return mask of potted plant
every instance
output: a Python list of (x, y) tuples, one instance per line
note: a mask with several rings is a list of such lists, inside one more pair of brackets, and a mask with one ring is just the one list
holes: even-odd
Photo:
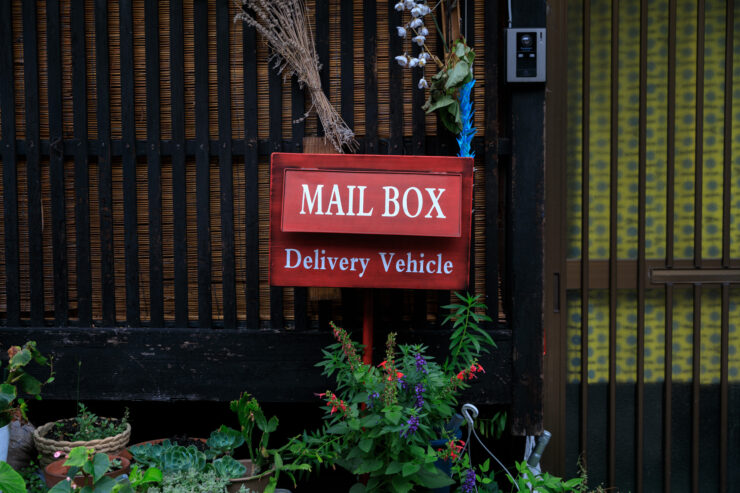
[[(209, 447), (204, 451), (200, 450), (194, 445), (183, 446), (169, 440), (132, 446), (129, 450), (135, 463), (156, 468), (163, 473), (162, 491), (207, 491), (222, 492), (236, 478), (244, 477), (247, 473), (247, 468), (230, 455), (243, 441), (239, 432), (223, 428), (212, 433), (207, 443)], [(198, 481), (212, 489), (192, 489)]]
[(442, 439), (443, 444), (456, 438), (454, 431), (445, 427), (453, 418), (460, 393), (485, 370), (478, 361), (479, 356), (495, 345), (491, 337), (479, 326), (480, 322), (490, 320), (477, 296), (458, 296), (462, 303), (447, 306), (453, 312), (447, 320), (454, 320), (453, 331), (450, 338), (450, 353), (444, 363), (436, 362), (423, 345), (397, 345), (395, 333), (388, 334), (385, 360), (376, 367), (362, 362), (358, 353), (359, 347), (344, 330), (331, 324), (337, 342), (324, 350), (324, 359), (319, 364), (326, 375), (336, 380), (336, 390), (318, 394), (325, 402), (327, 426), (317, 435), (306, 440), (314, 445), (323, 442), (333, 452), (325, 457), (324, 462), (339, 465), (361, 478), (350, 492), (404, 492), (447, 487), (453, 483), (449, 473), (435, 465), (443, 456), (445, 447), (431, 446), (434, 440)]
[[(42, 386), (53, 381), (53, 369), (49, 358), (45, 357), (38, 351), (35, 341), (28, 341), (22, 346), (11, 346), (8, 350), (8, 363), (3, 372), (3, 379), (0, 385), (0, 461), (7, 460), (9, 437), (9, 424), (14, 418), (19, 417), (26, 420), (27, 403), (18, 395), (25, 394), (40, 400)], [(43, 382), (26, 372), (26, 367), (33, 362), (41, 366), (46, 366), (50, 368), (50, 376)]]
[(88, 410), (84, 403), (78, 403), (78, 411), (76, 417), (47, 423), (35, 430), (33, 436), (35, 445), (39, 453), (39, 460), (42, 467), (50, 463), (56, 452), (68, 453), (74, 448), (79, 447), (92, 448), (97, 452), (115, 454), (121, 452), (129, 442), (132, 428), (128, 422), (128, 409), (122, 418), (114, 418), (100, 417)]
[[(51, 486), (50, 493), (71, 493), (79, 488), (82, 493), (102, 492), (123, 493), (133, 493), (147, 491), (150, 486), (162, 481), (162, 472), (155, 468), (150, 468), (142, 472), (137, 465), (129, 471), (129, 460), (119, 456), (114, 456), (98, 452), (91, 448), (81, 447), (75, 447), (70, 451), (69, 455), (48, 465), (45, 469), (47, 483)], [(65, 455), (60, 452), (58, 456)]]
[(3, 491), (7, 493), (26, 493), (26, 487), (22, 476), (17, 472), (6, 462), (0, 460), (0, 491)]

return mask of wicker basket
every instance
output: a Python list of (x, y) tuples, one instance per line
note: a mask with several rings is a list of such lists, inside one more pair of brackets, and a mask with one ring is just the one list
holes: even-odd
[[(87, 441), (73, 441), (75, 442), (56, 440), (50, 439), (45, 436), (55, 425), (58, 421), (47, 423), (35, 430), (33, 436), (35, 445), (40, 457), (39, 460), (41, 467), (44, 467), (54, 460), (53, 456), (55, 452), (60, 451), (67, 454), (73, 448), (81, 446), (94, 449), (98, 452), (113, 454), (118, 453), (126, 447), (130, 439), (131, 432), (131, 428), (130, 424), (126, 423), (126, 429), (120, 434), (102, 439), (91, 440)], [(71, 421), (69, 419), (60, 421)]]

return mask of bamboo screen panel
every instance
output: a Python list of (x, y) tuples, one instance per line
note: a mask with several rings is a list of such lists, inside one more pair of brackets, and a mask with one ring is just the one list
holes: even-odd
[[(293, 80), (284, 79), (268, 66), (268, 46), (241, 22), (232, 22), (237, 8), (231, 0), (185, 1), (150, 1), (55, 0), (35, 3), (16, 0), (2, 5), (2, 26), (12, 26), (1, 37), (0, 111), (3, 170), (0, 187), (5, 206), (0, 224), (0, 311), (6, 314), (7, 324), (199, 325), (256, 326), (267, 322), (302, 325), (318, 318), (316, 304), (306, 300), (305, 291), (269, 287), (267, 280), (269, 153), (276, 150), (301, 152), (302, 136), (322, 134), (314, 113), (301, 123), (293, 122), (310, 108), (310, 101)], [(391, 37), (393, 9), (387, 2), (334, 0), (307, 3), (323, 68), (324, 90), (355, 132), (365, 153), (455, 154), (457, 148), (433, 115), (425, 116), (419, 107), (423, 100), (409, 71), (395, 70), (391, 50), (399, 41)], [(486, 279), (486, 262), (498, 263), (499, 253), (486, 248), (486, 214), (500, 215), (497, 204), (491, 209), (486, 193), (486, 177), (496, 177), (497, 158), (485, 157), (485, 94), (495, 94), (484, 79), (485, 57), (484, 0), (470, 0), (465, 8), (469, 42), (475, 49), (476, 161), (471, 291), (490, 295), (489, 306), (500, 309), (499, 279)], [(424, 307), (423, 318), (433, 323), (449, 294), (403, 292), (404, 304)], [(375, 24), (369, 24), (367, 8), (374, 8)], [(430, 37), (430, 48), (439, 52), (439, 41)]]

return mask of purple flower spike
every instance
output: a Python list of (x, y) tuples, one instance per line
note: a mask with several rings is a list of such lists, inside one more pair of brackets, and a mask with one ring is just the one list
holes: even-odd
[(474, 469), (469, 469), (466, 474), (465, 480), (461, 487), (461, 491), (465, 493), (471, 493), (476, 491), (476, 477)]
[(426, 367), (427, 363), (426, 361), (421, 354), (422, 353), (417, 353), (415, 354), (416, 366), (417, 370), (425, 374), (427, 374), (428, 373)]
[(424, 400), (423, 395), (425, 389), (422, 383), (418, 383), (415, 387), (416, 401), (416, 407), (418, 408), (422, 408), (424, 404)]
[(411, 435), (412, 435), (417, 431), (418, 427), (418, 418), (415, 416), (411, 416), (407, 422), (407, 427), (405, 430), (401, 430), (400, 435), (402, 438), (406, 438)]

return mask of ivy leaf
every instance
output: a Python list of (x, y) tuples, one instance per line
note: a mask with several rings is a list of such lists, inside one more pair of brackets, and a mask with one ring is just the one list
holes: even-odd
[(425, 109), (428, 114), (439, 109), (456, 103), (456, 101), (452, 96), (446, 95), (434, 101), (430, 100), (424, 105), (423, 109)]
[(462, 84), (470, 73), (470, 66), (465, 60), (459, 60), (452, 69), (448, 71), (449, 75), (444, 87), (446, 89), (450, 89)]

